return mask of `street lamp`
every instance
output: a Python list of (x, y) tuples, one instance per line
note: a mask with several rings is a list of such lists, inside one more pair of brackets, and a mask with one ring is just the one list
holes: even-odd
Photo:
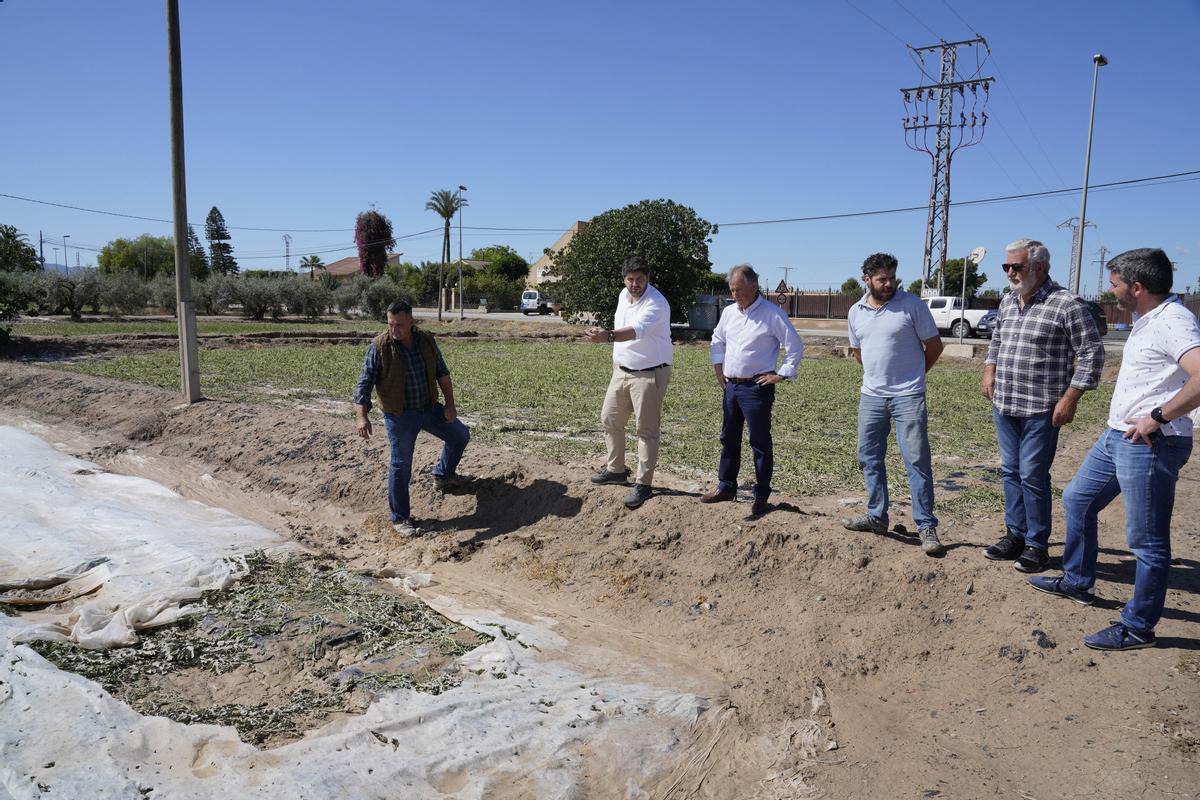
[(69, 261), (67, 251), (67, 240), (70, 235), (65, 235), (64, 233), (63, 238), (64, 266), (64, 274), (69, 274)]
[(1093, 132), (1099, 68), (1108, 64), (1107, 58), (1102, 54), (1093, 54), (1094, 71), (1090, 113), (1083, 180), (1080, 218), (1079, 239), (1075, 254), (1075, 260), (1071, 290), (1075, 294), (1079, 293), (1084, 234), (1087, 221), (1086, 212), (1092, 140)]
[[(462, 270), (463, 261), (462, 238), (462, 203), (456, 204), (459, 224), (459, 248), (458, 271), (458, 296), (460, 316), (460, 320), (464, 319), (464, 301)], [(462, 192), (467, 191), (467, 187), (460, 184), (456, 193), (456, 197), (460, 198)]]

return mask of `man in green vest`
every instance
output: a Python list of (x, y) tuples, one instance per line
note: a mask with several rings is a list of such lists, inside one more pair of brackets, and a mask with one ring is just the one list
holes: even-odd
[[(470, 480), (455, 472), (470, 437), (469, 429), (458, 419), (450, 374), (432, 335), (418, 329), (415, 325), (410, 304), (399, 300), (387, 308), (388, 330), (380, 334), (368, 345), (355, 396), (358, 435), (367, 440), (371, 435), (372, 427), (369, 417), (372, 389), (378, 394), (391, 449), (388, 494), (391, 521), (396, 532), (404, 537), (420, 535), (419, 523), (411, 514), (409, 495), (412, 456), (418, 432), (424, 431), (442, 440), (444, 444), (440, 459), (433, 470), (435, 485), (442, 491), (458, 488)], [(439, 388), (444, 402), (438, 402)]]

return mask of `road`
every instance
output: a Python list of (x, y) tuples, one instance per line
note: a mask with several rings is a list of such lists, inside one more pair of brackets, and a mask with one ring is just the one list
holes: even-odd
[[(801, 336), (815, 337), (848, 338), (844, 320), (821, 320), (797, 319), (792, 320)], [(469, 319), (485, 319), (503, 321), (515, 321), (538, 322), (553, 325), (565, 324), (559, 315), (524, 315), (519, 312), (480, 312), (466, 309), (464, 316)], [(1110, 331), (1104, 338), (1105, 349), (1109, 352), (1122, 352), (1129, 331)], [(414, 316), (426, 319), (436, 319), (437, 313), (436, 308), (414, 308)], [(969, 344), (986, 344), (988, 339), (968, 338), (963, 341)], [(957, 337), (943, 336), (943, 342), (947, 344), (959, 342)], [(457, 318), (457, 312), (443, 312), (443, 316)], [(822, 327), (813, 327), (814, 323)]]

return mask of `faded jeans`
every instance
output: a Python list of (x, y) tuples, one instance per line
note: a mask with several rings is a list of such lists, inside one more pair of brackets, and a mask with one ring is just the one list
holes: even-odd
[(1189, 459), (1193, 445), (1192, 437), (1155, 435), (1152, 444), (1132, 443), (1117, 430), (1107, 429), (1093, 446), (1063, 495), (1066, 518), (1066, 543), (1063, 556), (1064, 578), (1070, 586), (1082, 590), (1093, 589), (1098, 551), (1098, 513), (1121, 494), (1125, 510), (1127, 545), (1137, 561), (1133, 594), (1121, 613), (1122, 624), (1137, 634), (1152, 633), (1162, 614), (1167, 590), (1170, 561), (1170, 526), (1179, 470)]
[(993, 416), (1000, 450), (1005, 506), (1005, 521), (1008, 535), (1025, 540), (1025, 545), (1046, 549), (1050, 539), (1052, 502), (1050, 471), (1055, 455), (1059, 431), (1052, 423), (1052, 411), (1029, 417), (1018, 417), (1001, 414), (993, 405)]
[(925, 393), (894, 397), (877, 397), (861, 393), (858, 418), (858, 459), (867, 488), (867, 511), (872, 518), (888, 524), (889, 499), (885, 458), (888, 438), (893, 420), (896, 427), (896, 438), (907, 472), (912, 500), (913, 519), (918, 529), (935, 528), (939, 522), (934, 514), (934, 496)]
[(388, 486), (388, 496), (391, 520), (394, 524), (411, 517), (409, 490), (415, 441), (419, 432), (424, 431), (442, 440), (444, 444), (440, 458), (433, 470), (434, 477), (446, 477), (454, 474), (470, 438), (469, 428), (459, 420), (447, 422), (444, 415), (445, 407), (439, 402), (427, 408), (404, 411), (400, 413), (384, 413), (384, 421), (391, 449), (391, 458)]

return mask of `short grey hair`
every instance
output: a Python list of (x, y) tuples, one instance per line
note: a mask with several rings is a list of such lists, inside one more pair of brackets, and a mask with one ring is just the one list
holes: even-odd
[(1028, 238), (1023, 238), (1015, 241), (1006, 246), (1006, 252), (1016, 252), (1027, 251), (1027, 263), (1044, 265), (1048, 272), (1050, 265), (1050, 254), (1048, 248), (1040, 241)]
[(745, 263), (737, 265), (730, 269), (726, 282), (731, 282), (740, 273), (747, 282), (758, 284), (759, 278), (757, 273), (750, 264)]

